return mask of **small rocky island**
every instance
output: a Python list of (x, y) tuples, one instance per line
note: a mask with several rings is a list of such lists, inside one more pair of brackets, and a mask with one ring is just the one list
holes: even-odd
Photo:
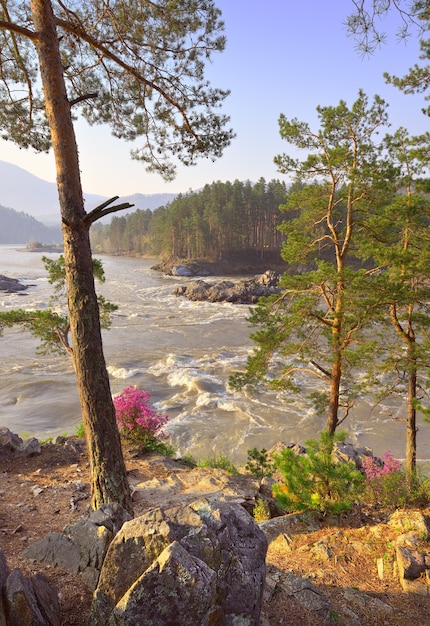
[(249, 279), (243, 279), (236, 281), (224, 280), (217, 283), (200, 280), (184, 285), (177, 287), (174, 293), (178, 296), (183, 296), (192, 301), (227, 302), (239, 304), (255, 304), (261, 296), (268, 296), (280, 293), (281, 289), (278, 285), (280, 275), (273, 270), (269, 270), (264, 273)]

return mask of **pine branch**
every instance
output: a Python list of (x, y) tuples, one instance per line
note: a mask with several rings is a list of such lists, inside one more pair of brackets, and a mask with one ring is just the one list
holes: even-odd
[(70, 100), (70, 104), (71, 108), (74, 105), (86, 100), (98, 98), (98, 93), (96, 92), (91, 92), (93, 93), (84, 94), (74, 99)]
[(136, 205), (127, 202), (107, 208), (111, 203), (116, 201), (120, 196), (115, 196), (106, 201), (95, 208), (83, 218), (83, 222), (88, 225), (89, 225), (111, 213), (120, 211), (126, 209), (131, 208)]

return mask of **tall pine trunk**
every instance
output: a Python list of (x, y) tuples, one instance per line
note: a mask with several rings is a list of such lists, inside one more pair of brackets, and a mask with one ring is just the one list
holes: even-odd
[(89, 234), (90, 223), (86, 221), (79, 169), (78, 154), (71, 113), (71, 107), (67, 97), (52, 6), (49, 0), (31, 0), (31, 9), (37, 38), (35, 43), (39, 60), (47, 116), (51, 134), (56, 164), (57, 182), (63, 229), (64, 250), (70, 326), (73, 345), (73, 357), (90, 462), (92, 486), (92, 507), (97, 508), (103, 503), (117, 502), (132, 512), (131, 498), (111, 394), (108, 375), (104, 358), (97, 298), (95, 290)]
[[(326, 429), (331, 437), (335, 434), (336, 429), (339, 423), (339, 411), (340, 393), (342, 378), (342, 355), (343, 353), (341, 345), (342, 317), (344, 294), (343, 296), (344, 286), (343, 281), (339, 280), (337, 286), (337, 297), (331, 331), (332, 348), (331, 346), (333, 360), (330, 378), (330, 388), (329, 403), (326, 424)], [(338, 267), (338, 274), (343, 268), (339, 260)]]
[(412, 489), (416, 473), (417, 441), (416, 408), (415, 404), (417, 395), (417, 365), (416, 358), (414, 354), (414, 342), (408, 344), (408, 352), (410, 355), (408, 360), (409, 364), (408, 381), (407, 404), (406, 429), (406, 455), (405, 466), (408, 485), (409, 489)]
[(340, 354), (337, 352), (335, 355), (335, 360), (332, 367), (331, 373), (329, 403), (326, 421), (326, 429), (330, 436), (334, 435), (339, 422), (339, 406), (340, 390), (342, 371)]

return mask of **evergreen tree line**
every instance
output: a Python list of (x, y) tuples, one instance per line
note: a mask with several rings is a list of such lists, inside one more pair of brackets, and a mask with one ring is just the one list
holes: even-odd
[(126, 216), (114, 217), (109, 225), (98, 224), (92, 230), (92, 246), (95, 251), (113, 254), (133, 254), (214, 260), (234, 254), (246, 253), (255, 258), (263, 258), (266, 253), (280, 252), (283, 236), (278, 227), (285, 218), (278, 207), (286, 201), (287, 191), (285, 183), (278, 180), (265, 181), (262, 177), (255, 185), (249, 181), (217, 182), (207, 185), (201, 190), (178, 195), (172, 202), (155, 210), (138, 210)]

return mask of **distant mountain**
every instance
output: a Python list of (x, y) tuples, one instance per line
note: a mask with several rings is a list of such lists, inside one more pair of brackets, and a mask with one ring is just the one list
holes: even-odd
[[(0, 195), (0, 205), (10, 207), (17, 211), (22, 211), (47, 224), (60, 223), (58, 195), (56, 184), (45, 181), (17, 166), (0, 160), (0, 178), (1, 182)], [(85, 194), (86, 202), (90, 205), (95, 206), (103, 201), (105, 197), (92, 194)]]
[[(23, 211), (39, 220), (45, 224), (59, 224), (60, 218), (58, 196), (56, 184), (45, 181), (17, 166), (0, 160), (0, 205), (11, 208), (17, 211)], [(137, 193), (130, 196), (120, 198), (118, 202), (129, 202), (135, 204), (135, 208), (124, 211), (128, 213), (139, 208), (153, 210), (173, 200), (177, 194), (158, 194), (148, 195)], [(104, 196), (84, 193), (86, 210), (90, 210), (108, 198)]]
[(149, 209), (152, 211), (173, 201), (177, 195), (172, 193), (148, 194), (136, 193), (132, 195), (120, 198), (117, 202), (128, 202), (134, 204), (134, 207), (125, 211), (124, 213), (128, 213), (135, 210), (140, 209), (144, 210)]
[(33, 217), (23, 212), (18, 212), (8, 207), (0, 206), (0, 244), (25, 244), (32, 240), (45, 244), (57, 244), (62, 242), (62, 235), (60, 226), (47, 226), (38, 221)]

